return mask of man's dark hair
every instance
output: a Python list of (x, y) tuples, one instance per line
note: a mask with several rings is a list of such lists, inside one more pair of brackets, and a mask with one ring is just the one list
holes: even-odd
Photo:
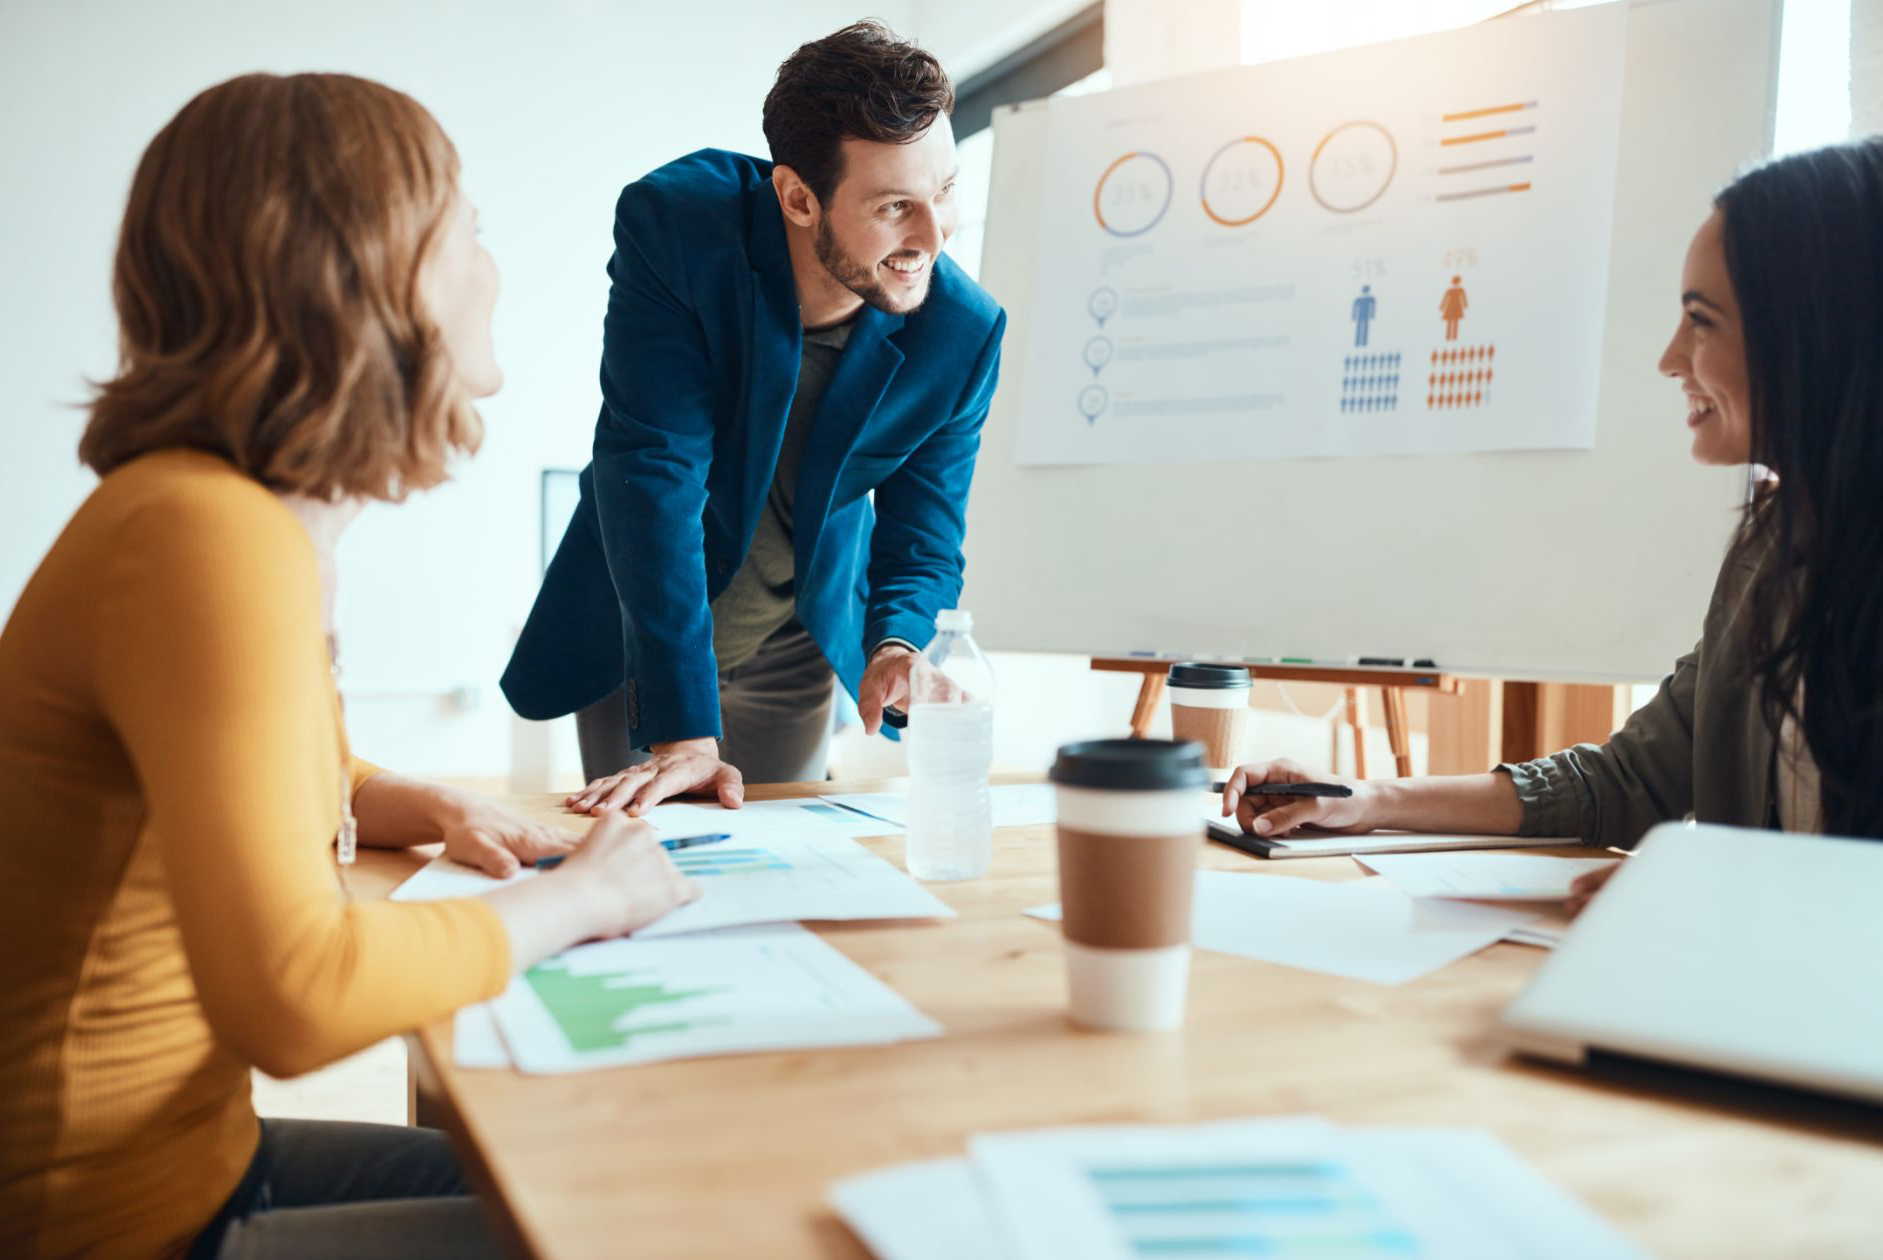
[(763, 108), (763, 128), (774, 163), (792, 167), (821, 203), (827, 202), (843, 174), (842, 139), (851, 138), (894, 144), (909, 144), (954, 107), (954, 87), (937, 59), (875, 20), (864, 20), (800, 47), (783, 62)]

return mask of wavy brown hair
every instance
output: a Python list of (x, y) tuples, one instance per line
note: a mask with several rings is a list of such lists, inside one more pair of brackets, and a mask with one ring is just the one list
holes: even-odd
[(951, 113), (955, 103), (953, 85), (938, 59), (876, 21), (866, 19), (799, 47), (783, 62), (763, 106), (762, 125), (774, 163), (792, 168), (822, 204), (827, 203), (843, 176), (842, 141), (847, 138), (902, 145), (919, 139), (939, 117)]
[(431, 115), (412, 98), (373, 81), (333, 74), (252, 74), (214, 86), (192, 99), (150, 143), (135, 174), (115, 259), (113, 289), (120, 325), (120, 370), (98, 388), (78, 456), (101, 475), (153, 449), (183, 447), (214, 453), (270, 488), (331, 500), (349, 495), (394, 500), (445, 480), (452, 453), (477, 449), (482, 423), (457, 384), (440, 332), (419, 303), (419, 271), (451, 212), (459, 166), (455, 149)]

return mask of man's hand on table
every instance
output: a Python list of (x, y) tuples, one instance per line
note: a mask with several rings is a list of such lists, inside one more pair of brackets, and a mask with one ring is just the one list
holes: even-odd
[(636, 818), (671, 797), (687, 794), (714, 794), (725, 808), (738, 808), (743, 802), (742, 772), (719, 759), (717, 741), (708, 737), (652, 745), (650, 761), (595, 780), (565, 801), (573, 811), (598, 815), (616, 809)]

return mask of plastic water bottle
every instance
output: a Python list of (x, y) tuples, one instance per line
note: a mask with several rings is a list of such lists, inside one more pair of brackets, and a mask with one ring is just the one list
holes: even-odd
[(992, 825), (988, 778), (991, 765), (994, 680), (989, 663), (971, 636), (972, 617), (966, 610), (941, 611), (936, 619), (937, 634), (915, 667), (905, 740), (911, 776), (906, 862), (910, 874), (922, 880), (960, 880), (984, 875), (990, 863)]

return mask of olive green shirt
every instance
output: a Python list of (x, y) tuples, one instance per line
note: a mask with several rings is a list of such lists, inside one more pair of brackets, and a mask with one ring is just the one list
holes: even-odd
[(1652, 701), (1637, 712), (1603, 745), (1584, 744), (1535, 760), (1496, 768), (1510, 775), (1524, 807), (1520, 835), (1578, 836), (1592, 845), (1632, 847), (1655, 824), (1692, 815), (1699, 822), (1766, 828), (1777, 824), (1774, 796), (1775, 736), (1762, 711), (1758, 685), (1751, 670), (1742, 615), (1755, 565), (1730, 554), (1716, 583), (1699, 644), (1679, 659)]
[(793, 512), (798, 471), (817, 410), (835, 374), (854, 324), (853, 320), (829, 328), (803, 331), (797, 386), (790, 407), (771, 487), (744, 561), (726, 589), (711, 604), (714, 652), (718, 670), (733, 669), (751, 660), (768, 637), (785, 627), (795, 615), (795, 570)]

